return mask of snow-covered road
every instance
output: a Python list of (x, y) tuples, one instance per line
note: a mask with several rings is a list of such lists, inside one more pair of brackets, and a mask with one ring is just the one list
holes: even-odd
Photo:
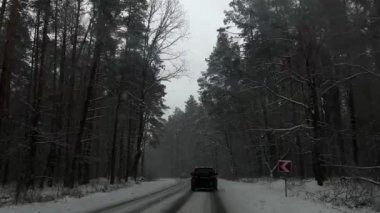
[(206, 213), (222, 213), (226, 212), (217, 192), (216, 193), (210, 192), (194, 192), (189, 198), (185, 204), (177, 211), (180, 213), (199, 213), (197, 212)]
[[(61, 201), (39, 204), (37, 203), (20, 206), (0, 208), (0, 213), (13, 213), (17, 212), (40, 213), (80, 212), (101, 213), (187, 213), (291, 213), (299, 212), (302, 213), (368, 213), (376, 212), (368, 209), (356, 209), (354, 210), (334, 207), (323, 203), (304, 199), (298, 196), (296, 191), (289, 192), (289, 197), (284, 197), (283, 184), (280, 180), (268, 182), (262, 181), (253, 183), (235, 182), (223, 180), (219, 181), (219, 190), (216, 192), (202, 191), (190, 192), (189, 180), (182, 180), (178, 181), (172, 180), (161, 180), (163, 181), (150, 182), (144, 183), (114, 192), (97, 194), (67, 202)], [(324, 189), (310, 183), (301, 190), (312, 191)]]
[(165, 212), (170, 213), (174, 212), (183, 213), (224, 213), (225, 211), (224, 207), (219, 197), (218, 192), (206, 191), (191, 192), (188, 181), (183, 181), (169, 188), (168, 189), (132, 200), (109, 206), (90, 212), (93, 213), (149, 213)]

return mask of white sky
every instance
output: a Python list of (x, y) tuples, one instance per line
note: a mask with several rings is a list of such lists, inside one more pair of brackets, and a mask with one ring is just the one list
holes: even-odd
[(217, 36), (217, 29), (223, 26), (224, 14), (224, 10), (228, 10), (228, 5), (231, 0), (180, 0), (185, 11), (189, 27), (189, 39), (184, 40), (178, 48), (183, 49), (186, 53), (185, 58), (187, 66), (187, 70), (186, 76), (179, 79), (174, 79), (170, 82), (166, 83), (166, 103), (171, 109), (166, 112), (170, 115), (176, 106), (184, 109), (184, 103), (192, 93), (198, 99), (198, 88), (197, 79), (201, 76), (201, 72), (207, 70), (207, 65), (205, 60), (210, 54), (216, 42)]

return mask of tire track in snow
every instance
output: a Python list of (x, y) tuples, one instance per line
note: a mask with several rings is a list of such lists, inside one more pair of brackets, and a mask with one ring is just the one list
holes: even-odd
[(169, 213), (174, 213), (178, 211), (189, 199), (191, 197), (192, 193), (193, 192), (189, 191), (183, 195), (172, 204), (169, 208), (162, 212)]
[(217, 213), (227, 213), (227, 212), (221, 199), (219, 195), (220, 194), (216, 192), (212, 194), (213, 205), (212, 206), (212, 212)]
[[(131, 211), (122, 211), (125, 213), (140, 213), (146, 210), (151, 208), (160, 203), (176, 195), (185, 189), (189, 187), (188, 184), (185, 184), (183, 185), (177, 189), (169, 193), (159, 197), (155, 199), (153, 199), (147, 202), (144, 202), (142, 206), (138, 208)], [(180, 200), (182, 198), (181, 196)], [(186, 197), (186, 194), (185, 195)]]
[[(99, 213), (116, 212), (120, 211), (120, 209), (126, 208), (132, 205), (137, 205), (141, 202), (142, 203), (146, 203), (146, 202), (143, 202), (147, 200), (147, 205), (148, 204), (150, 204), (149, 206), (145, 205), (144, 204), (144, 208), (147, 208), (164, 199), (165, 198), (170, 197), (170, 195), (173, 195), (177, 193), (183, 189), (187, 184), (185, 182), (181, 181), (180, 182), (176, 184), (158, 191), (145, 195), (132, 199), (116, 204), (108, 206), (92, 211), (88, 212), (91, 213)], [(125, 212), (135, 212), (137, 211), (122, 211)], [(141, 212), (140, 208), (137, 212)], [(148, 200), (152, 199), (149, 203)]]

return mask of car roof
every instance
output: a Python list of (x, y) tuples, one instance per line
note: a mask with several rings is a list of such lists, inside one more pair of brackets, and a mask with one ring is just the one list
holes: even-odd
[(195, 167), (194, 170), (197, 169), (215, 169), (212, 167)]

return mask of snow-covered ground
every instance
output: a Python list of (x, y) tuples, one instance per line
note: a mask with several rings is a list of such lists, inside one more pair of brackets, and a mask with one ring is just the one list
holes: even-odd
[(344, 212), (349, 213), (369, 213), (374, 211), (367, 209), (354, 209), (354, 210), (342, 207), (336, 207), (330, 204), (309, 200), (304, 197), (305, 193), (300, 193), (303, 192), (315, 193), (326, 189), (315, 184), (315, 181), (306, 182), (298, 187), (294, 186), (292, 188), (289, 192), (288, 197), (285, 197), (284, 190), (284, 180), (278, 180), (270, 182), (266, 181), (260, 181), (253, 183), (239, 182), (235, 182), (220, 180), (221, 189), (220, 189), (219, 194), (227, 211), (227, 212), (242, 213), (252, 212), (257, 213), (327, 213), (340, 213)]
[(143, 182), (139, 184), (134, 184), (126, 188), (123, 188), (115, 191), (103, 193), (96, 193), (80, 198), (71, 198), (67, 197), (63, 199), (56, 201), (41, 203), (35, 203), (18, 206), (9, 206), (0, 208), (0, 213), (51, 213), (74, 212), (76, 213), (81, 212), (87, 212), (91, 211), (107, 206), (119, 203), (124, 201), (133, 199), (137, 197), (143, 196), (151, 193), (168, 187), (175, 184), (177, 181), (173, 179), (160, 179), (160, 180), (149, 182)]

